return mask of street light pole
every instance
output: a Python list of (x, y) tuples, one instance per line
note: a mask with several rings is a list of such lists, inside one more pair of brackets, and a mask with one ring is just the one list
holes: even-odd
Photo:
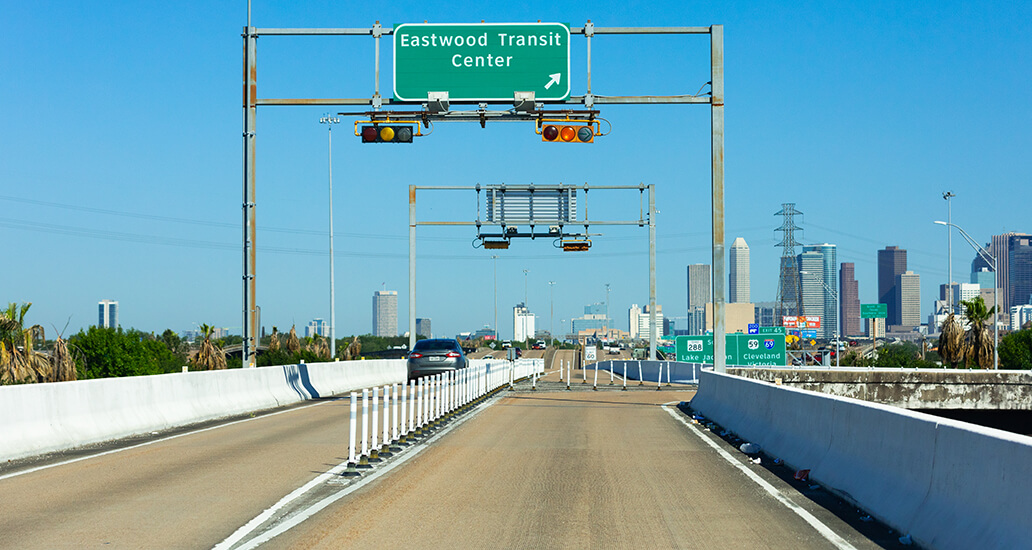
[(950, 199), (956, 195), (950, 191), (942, 193), (943, 198), (947, 201), (948, 213), (947, 227), (948, 235), (948, 280), (947, 285), (948, 289), (947, 296), (947, 312), (954, 313), (952, 300), (953, 296), (952, 263), (952, 249), (951, 208), (951, 203)]
[(997, 258), (980, 246), (959, 226), (950, 222), (934, 221), (933, 223), (950, 227), (957, 229), (969, 244), (983, 260), (989, 263), (994, 273), (994, 304), (993, 308), (994, 346), (994, 370), (998, 370), (998, 345), (999, 341), (998, 332), (999, 319), (998, 302), (999, 280), (997, 265)]
[(330, 325), (329, 330), (331, 359), (336, 359), (335, 320), (335, 303), (334, 270), (333, 225), (333, 204), (332, 181), (332, 124), (340, 123), (340, 118), (326, 115), (320, 118), (320, 123), (327, 124), (328, 134), (328, 158), (329, 180), (329, 267), (330, 289)]

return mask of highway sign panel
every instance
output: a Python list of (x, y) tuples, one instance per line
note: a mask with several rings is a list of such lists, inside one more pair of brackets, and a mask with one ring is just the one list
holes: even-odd
[[(726, 334), (726, 363), (730, 365), (753, 366), (785, 366), (787, 363), (785, 338), (784, 334)], [(703, 335), (701, 336), (677, 336), (675, 340), (676, 361), (713, 364), (713, 335)]]
[(427, 101), (429, 92), (448, 92), (449, 100), (496, 101), (513, 101), (516, 92), (535, 92), (535, 101), (568, 99), (570, 92), (570, 28), (562, 23), (482, 23), (478, 24), (400, 24), (394, 28), (394, 99), (401, 101)]
[(887, 318), (887, 304), (879, 303), (874, 304), (860, 304), (861, 318)]
[(751, 323), (747, 325), (748, 330), (748, 334), (759, 334), (759, 325), (754, 323)]

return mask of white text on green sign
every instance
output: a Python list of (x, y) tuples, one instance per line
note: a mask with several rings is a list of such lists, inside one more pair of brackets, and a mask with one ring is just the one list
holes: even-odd
[(516, 92), (535, 92), (535, 100), (564, 100), (570, 95), (569, 68), (570, 27), (560, 23), (516, 23), (488, 24), (401, 24), (394, 29), (394, 98), (401, 101), (421, 101), (427, 99), (429, 92), (448, 92), (450, 100), (497, 101), (512, 101)]

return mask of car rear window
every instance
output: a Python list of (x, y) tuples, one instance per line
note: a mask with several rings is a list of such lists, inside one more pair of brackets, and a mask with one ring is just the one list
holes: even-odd
[(414, 351), (441, 350), (453, 350), (457, 351), (461, 350), (458, 342), (452, 339), (425, 339), (417, 342), (413, 349)]

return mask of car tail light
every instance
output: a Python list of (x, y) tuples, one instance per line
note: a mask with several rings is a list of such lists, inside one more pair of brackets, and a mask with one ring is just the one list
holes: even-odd
[(424, 355), (418, 352), (413, 352), (408, 356), (411, 358), (420, 358)]
[(451, 351), (453, 352), (449, 352), (445, 355), (448, 357), (453, 358), (461, 357), (461, 354), (457, 352)]

